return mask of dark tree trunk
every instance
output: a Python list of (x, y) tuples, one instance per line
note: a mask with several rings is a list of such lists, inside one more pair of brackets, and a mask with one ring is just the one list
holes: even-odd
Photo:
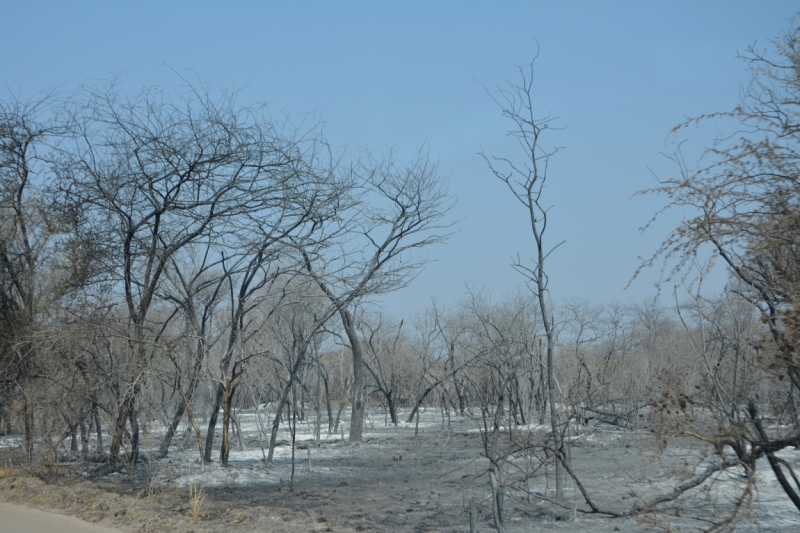
[(227, 468), (228, 464), (230, 446), (229, 432), (231, 417), (231, 407), (233, 396), (235, 392), (235, 387), (230, 388), (230, 392), (227, 386), (224, 392), (223, 426), (222, 424), (222, 441), (220, 453), (220, 465)]
[(23, 447), (25, 459), (30, 466), (33, 460), (34, 432), (34, 418), (30, 395), (31, 384), (29, 374), (23, 366), (23, 374), (22, 378), (23, 388), (22, 394), (23, 398), (23, 403), (22, 407), (23, 413)]
[(218, 386), (215, 398), (209, 418), (208, 428), (204, 452), (204, 460), (206, 463), (210, 463), (215, 429), (220, 407), (222, 406), (225, 390), (224, 385), (220, 383)]
[[(181, 401), (177, 406), (171, 424), (167, 427), (167, 432), (160, 445), (157, 458), (163, 458), (167, 456), (171, 442), (183, 416), (186, 411), (185, 401)], [(200, 373), (202, 362), (204, 358), (205, 349), (204, 346), (200, 346), (197, 353), (193, 370), (189, 383), (189, 388), (185, 395), (187, 402), (191, 402), (199, 381), (198, 377)]]
[(342, 412), (347, 404), (350, 391), (353, 382), (348, 379), (345, 380), (344, 386), (344, 390), (341, 397), (340, 404), (334, 423), (333, 432), (336, 433), (339, 425)]
[(100, 419), (98, 406), (94, 402), (92, 408), (97, 441), (96, 453), (102, 453), (103, 449), (103, 438), (101, 422)]
[(328, 434), (330, 434), (333, 430), (334, 421), (333, 418), (331, 401), (329, 387), (328, 379), (326, 375), (323, 375), (323, 380), (325, 393), (327, 414), (328, 420)]
[(129, 417), (131, 428), (131, 448), (128, 460), (131, 467), (137, 463), (139, 454), (139, 441), (140, 435), (137, 411), (134, 404), (132, 403), (130, 408)]
[(125, 393), (121, 404), (118, 411), (109, 451), (109, 458), (112, 463), (119, 461), (119, 456), (122, 446), (122, 440), (125, 434), (127, 423), (130, 417), (130, 413), (133, 408), (137, 392), (135, 387)]
[(267, 461), (272, 462), (274, 452), (274, 448), (276, 444), (278, 431), (283, 407), (289, 400), (289, 395), (292, 391), (294, 380), (302, 364), (304, 363), (306, 351), (304, 349), (298, 352), (297, 360), (293, 366), (286, 385), (283, 390), (278, 404), (276, 414), (273, 423), (271, 432), (269, 449)]
[(88, 447), (89, 433), (89, 429), (86, 424), (85, 419), (80, 420), (80, 428), (81, 450), (81, 456), (84, 458), (88, 456)]
[(353, 400), (351, 412), (351, 422), (349, 434), (349, 443), (356, 443), (361, 442), (363, 437), (363, 425), (365, 409), (364, 387), (365, 385), (365, 369), (363, 351), (357, 335), (353, 318), (347, 309), (340, 308), (339, 312), (351, 347), (353, 366)]
[(390, 417), (393, 425), (397, 426), (399, 422), (397, 412), (397, 401), (395, 397), (393, 392), (390, 392), (386, 397), (387, 402), (389, 410)]

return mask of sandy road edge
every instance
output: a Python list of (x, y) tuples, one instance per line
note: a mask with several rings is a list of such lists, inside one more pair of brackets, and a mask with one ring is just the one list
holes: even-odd
[(4, 502), (0, 502), (0, 533), (50, 533), (54, 531), (61, 533), (120, 533), (121, 530), (110, 528), (84, 521), (74, 517), (41, 510)]

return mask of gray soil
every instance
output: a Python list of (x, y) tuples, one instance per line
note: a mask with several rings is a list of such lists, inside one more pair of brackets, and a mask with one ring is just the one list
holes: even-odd
[[(387, 436), (369, 439), (363, 444), (344, 446), (338, 442), (325, 443), (320, 450), (312, 448), (312, 465), (309, 471), (305, 450), (297, 450), (295, 486), (289, 487), (291, 464), (286, 453), (266, 467), (275, 482), (246, 482), (249, 473), (265, 471), (262, 461), (236, 459), (235, 452), (224, 478), (235, 481), (206, 485), (202, 511), (196, 522), (190, 519), (189, 491), (174, 472), (195, 457), (191, 452), (178, 452), (155, 464), (138, 466), (134, 474), (93, 475), (86, 465), (66, 464), (58, 475), (44, 478), (22, 477), (18, 471), (8, 471), (0, 480), (0, 499), (59, 511), (126, 531), (228, 532), (271, 531), (469, 532), (470, 502), (474, 501), (476, 531), (494, 531), (486, 474), (488, 463), (482, 456), (479, 436), (465, 431), (469, 422), (462, 420), (449, 430), (426, 430), (415, 444), (412, 428), (386, 428)], [(696, 453), (687, 443), (675, 442), (662, 451), (651, 435), (609, 430), (594, 430), (577, 438), (572, 445), (572, 466), (597, 503), (607, 508), (624, 510), (647, 496), (667, 490), (688, 476), (679, 474), (692, 467)], [(551, 502), (552, 472), (540, 471), (528, 485), (531, 492), (509, 491), (505, 500), (508, 531), (576, 531), (599, 532), (660, 530), (686, 526), (708, 526), (701, 520), (718, 518), (735, 509), (729, 498), (713, 496), (713, 491), (695, 491), (661, 508), (663, 512), (619, 519), (591, 513), (571, 483), (567, 488), (567, 499), (559, 506)], [(789, 501), (780, 492), (764, 486), (743, 530), (752, 531), (800, 530), (800, 522)], [(153, 482), (153, 471), (173, 472), (160, 482)], [(701, 521), (687, 519), (687, 515), (700, 517)]]

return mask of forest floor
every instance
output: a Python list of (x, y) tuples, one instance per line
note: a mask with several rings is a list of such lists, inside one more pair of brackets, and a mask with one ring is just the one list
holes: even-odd
[[(57, 472), (37, 476), (26, 475), (16, 468), (0, 468), (0, 500), (61, 512), (124, 531), (227, 532), (456, 532), (470, 532), (470, 507), (474, 508), (475, 530), (494, 531), (487, 478), (488, 462), (484, 457), (477, 424), (468, 417), (454, 417), (443, 428), (438, 410), (424, 413), (415, 439), (415, 424), (385, 425), (383, 416), (373, 412), (366, 424), (363, 444), (345, 445), (339, 435), (324, 435), (319, 447), (313, 442), (313, 425), (298, 422), (292, 483), (292, 452), (289, 432), (282, 427), (273, 463), (264, 463), (255, 414), (240, 414), (246, 450), (238, 450), (235, 438), (227, 469), (215, 463), (200, 469), (197, 449), (172, 449), (167, 458), (137, 465), (133, 473), (100, 474), (95, 464), (59, 463)], [(658, 513), (620, 519), (591, 513), (571, 481), (561, 505), (552, 504), (553, 473), (542, 470), (527, 483), (528, 494), (512, 488), (506, 495), (505, 508), (508, 533), (536, 530), (550, 532), (635, 532), (707, 527), (735, 509), (733, 497), (748, 485), (740, 472), (722, 472), (708, 489), (694, 489)], [(704, 467), (704, 458), (687, 442), (673, 442), (662, 449), (649, 432), (634, 432), (598, 427), (582, 429), (571, 441), (572, 468), (599, 505), (622, 511), (643, 498), (666, 492)], [(800, 516), (764, 465), (759, 464), (757, 489), (741, 526), (741, 531), (800, 531)], [(0, 458), (14, 452), (13, 439), (0, 440)], [(800, 454), (794, 450), (782, 456), (799, 468)], [(191, 494), (201, 494), (201, 501), (193, 510)], [(532, 426), (528, 430), (546, 435), (545, 427)], [(156, 430), (147, 441), (155, 447), (158, 441)]]

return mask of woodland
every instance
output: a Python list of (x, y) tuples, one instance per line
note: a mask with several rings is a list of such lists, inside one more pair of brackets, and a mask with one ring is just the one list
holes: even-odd
[[(526, 213), (531, 237), (512, 264), (521, 288), (502, 297), (468, 287), (457, 303), (423, 302), (415, 316), (396, 317), (375, 299), (408, 286), (458, 227), (451, 214), (455, 198), (426, 146), (405, 159), (392, 152), (340, 152), (328, 143), (320, 122), (273, 116), (265, 105), (240, 105), (236, 93), (210, 93), (187, 81), (179, 93), (153, 87), (128, 95), (115, 80), (87, 86), (72, 94), (52, 92), (0, 100), (0, 462), (3, 478), (39, 477), (49, 487), (89, 481), (107, 491), (173, 502), (185, 527), (225, 530), (216, 520), (233, 506), (318, 512), (304, 528), (402, 531), (657, 530), (773, 530), (800, 527), (800, 280), (800, 26), (781, 33), (767, 50), (749, 48), (741, 57), (751, 76), (738, 107), (685, 120), (675, 128), (708, 127), (723, 132), (698, 161), (685, 161), (678, 144), (671, 157), (675, 172), (641, 194), (656, 195), (684, 217), (641, 268), (662, 268), (661, 292), (675, 297), (606, 304), (563, 299), (549, 291), (547, 259), (559, 250), (548, 234), (548, 162), (559, 155), (547, 136), (557, 126), (533, 98), (535, 61), (518, 69), (516, 81), (486, 89), (506, 121), (519, 150), (506, 154), (482, 153), (489, 185), (506, 189), (510, 207)], [(700, 288), (713, 263), (727, 268), (728, 284), (720, 294), (706, 295)], [(252, 519), (231, 517), (226, 527), (260, 531)], [(334, 510), (309, 503), (308, 498), (334, 502)], [(154, 529), (108, 520), (140, 532)]]

